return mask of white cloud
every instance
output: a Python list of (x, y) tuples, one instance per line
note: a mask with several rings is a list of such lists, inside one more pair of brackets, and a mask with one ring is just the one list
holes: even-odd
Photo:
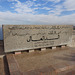
[(34, 0), (32, 1), (36, 1), (38, 0)]
[(7, 0), (8, 2), (13, 1), (15, 0)]
[(18, 0), (9, 0), (13, 2), (14, 1), (17, 3), (14, 3), (14, 7), (10, 7), (15, 9), (13, 10), (17, 12), (20, 13), (34, 13), (34, 10), (36, 9), (33, 9), (30, 7), (34, 5), (35, 4), (31, 1), (27, 1), (23, 3)]
[[(23, 14), (17, 13), (19, 14), (15, 13), (12, 13), (8, 11), (6, 12), (0, 12), (0, 18), (1, 16), (0, 20), (0, 24), (75, 24), (75, 20), (74, 22), (75, 18), (75, 14), (64, 16), (57, 16), (50, 14), (52, 15), (43, 15), (45, 14), (37, 15), (29, 14), (27, 13)], [(9, 16), (8, 17), (8, 15), (9, 15)]]
[[(10, 8), (14, 8), (15, 11), (19, 13), (33, 13), (33, 14), (37, 12), (34, 10), (41, 9), (40, 7), (38, 6), (42, 6), (46, 4), (47, 4), (47, 2), (42, 4), (38, 4), (37, 2), (37, 5), (34, 1), (36, 0), (32, 1), (29, 0), (24, 2), (23, 3), (18, 0), (12, 0), (8, 0), (9, 2), (12, 1), (13, 3), (12, 3), (14, 6)], [(46, 7), (41, 8), (46, 10), (50, 10), (50, 8)], [(14, 1), (16, 2), (15, 4)], [(31, 8), (32, 7), (34, 8)]]
[(65, 10), (70, 11), (75, 10), (75, 0), (65, 0), (65, 3), (64, 1), (63, 6), (67, 9)]
[(61, 1), (62, 0), (52, 0), (56, 3), (57, 3)]
[(53, 7), (56, 7), (49, 11), (50, 15), (51, 13), (55, 15), (60, 15), (63, 10), (64, 12), (64, 10), (62, 5), (57, 5)]
[(50, 10), (51, 8), (48, 7), (44, 7), (40, 9)]
[(23, 6), (19, 7), (14, 10), (17, 11), (19, 13), (34, 13), (34, 12), (30, 7), (29, 9), (26, 5), (23, 9)]
[(15, 7), (10, 7), (13, 8)]
[(32, 8), (35, 10), (39, 9), (37, 6), (36, 8)]
[[(60, 14), (64, 11), (71, 11), (75, 10), (75, 0), (64, 0), (63, 3), (56, 5), (52, 6), (54, 7), (56, 7), (49, 11), (50, 15), (51, 13), (55, 15), (62, 15)], [(60, 0), (50, 0), (48, 1), (53, 1), (60, 2)]]
[(34, 2), (30, 1), (26, 1), (25, 4), (26, 5), (29, 7), (33, 6), (34, 4)]
[(52, 2), (57, 3), (61, 1), (62, 0), (44, 0), (42, 1), (47, 1), (50, 2), (48, 1)]
[(36, 4), (33, 6), (42, 6), (42, 4)]
[(14, 5), (16, 3), (11, 3)]

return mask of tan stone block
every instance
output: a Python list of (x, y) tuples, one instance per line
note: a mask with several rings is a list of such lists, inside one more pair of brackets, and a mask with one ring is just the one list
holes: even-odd
[(29, 53), (34, 52), (34, 50), (29, 50)]
[(20, 52), (15, 52), (15, 55), (21, 54), (21, 50)]
[(0, 58), (2, 58), (6, 55), (0, 55)]
[(60, 46), (63, 48), (67, 47), (64, 45), (65, 46)]
[(52, 47), (52, 49), (56, 49), (56, 47)]
[(45, 51), (47, 49), (45, 48), (41, 48), (41, 51)]

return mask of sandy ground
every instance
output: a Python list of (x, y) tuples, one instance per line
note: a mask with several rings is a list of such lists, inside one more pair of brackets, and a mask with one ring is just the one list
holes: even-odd
[(23, 73), (26, 73), (24, 72), (35, 70), (44, 68), (51, 65), (59, 64), (63, 65), (63, 63), (67, 63), (66, 64), (70, 62), (75, 63), (75, 49), (73, 48), (65, 47), (67, 48), (61, 48), (63, 49), (59, 48), (55, 49), (57, 50), (52, 51), (51, 49), (44, 51), (39, 51), (32, 53), (28, 53), (24, 52), (20, 55), (15, 55), (16, 61), (18, 63), (20, 71)]
[(5, 74), (4, 69), (3, 59), (1, 57), (0, 60), (0, 75), (4, 75)]

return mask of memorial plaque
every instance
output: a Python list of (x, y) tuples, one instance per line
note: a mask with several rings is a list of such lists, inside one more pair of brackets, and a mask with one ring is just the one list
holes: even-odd
[(66, 45), (72, 37), (72, 32), (73, 26), (71, 25), (3, 25), (3, 29), (4, 43), (4, 48), (5, 52), (11, 52), (16, 51), (27, 50), (40, 48), (49, 47), (61, 45)]

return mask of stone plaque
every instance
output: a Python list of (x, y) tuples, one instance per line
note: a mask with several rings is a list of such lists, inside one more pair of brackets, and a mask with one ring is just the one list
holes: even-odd
[(72, 37), (72, 32), (73, 26), (71, 25), (3, 25), (3, 30), (4, 44), (4, 48), (5, 52), (11, 52), (16, 51), (27, 50), (41, 48), (55, 46), (62, 45), (66, 45)]

